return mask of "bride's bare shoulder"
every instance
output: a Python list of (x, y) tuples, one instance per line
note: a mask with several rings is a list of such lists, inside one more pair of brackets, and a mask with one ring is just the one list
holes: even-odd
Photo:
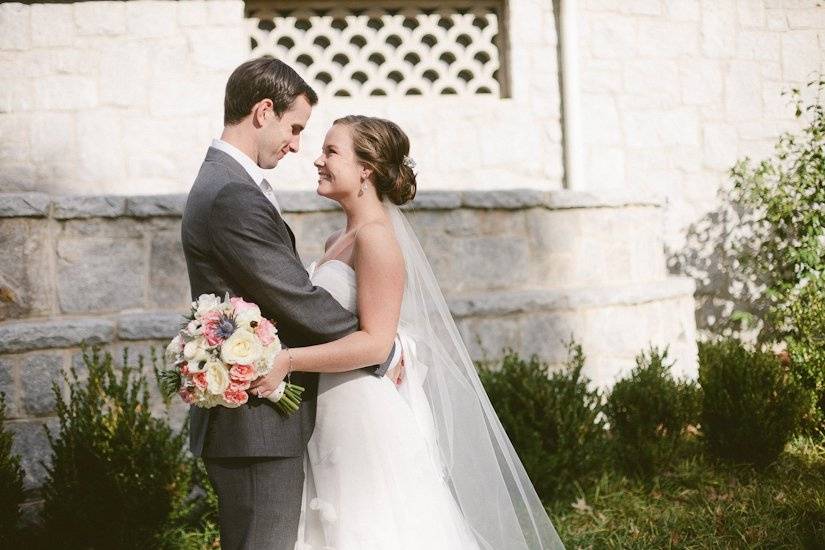
[(390, 222), (381, 220), (370, 222), (360, 227), (356, 233), (355, 246), (356, 262), (360, 263), (364, 262), (376, 266), (403, 265), (403, 260), (400, 248)]

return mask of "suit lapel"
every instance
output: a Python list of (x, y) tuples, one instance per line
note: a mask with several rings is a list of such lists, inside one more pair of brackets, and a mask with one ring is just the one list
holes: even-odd
[[(226, 153), (211, 146), (207, 151), (206, 160), (220, 163), (260, 191), (259, 187), (245, 169), (236, 160)], [(273, 220), (277, 223), (281, 223), (286, 229), (291, 242), (292, 249), (296, 257), (300, 260), (297, 250), (294, 233), (286, 222), (277, 212), (274, 206), (261, 191), (261, 199), (265, 201), (272, 206), (274, 213)]]

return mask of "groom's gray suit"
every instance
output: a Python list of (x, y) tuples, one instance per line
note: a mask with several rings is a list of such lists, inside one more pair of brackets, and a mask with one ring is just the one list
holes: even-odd
[[(323, 289), (312, 285), (295, 249), (294, 235), (277, 210), (242, 166), (229, 155), (215, 148), (210, 148), (190, 192), (182, 220), (182, 239), (193, 299), (204, 293), (239, 296), (258, 305), (264, 316), (275, 321), (281, 341), (287, 346), (305, 346), (334, 341), (358, 329), (358, 320)], [(216, 407), (208, 410), (194, 407), (190, 411), (190, 450), (205, 459), (210, 479), (218, 492), (220, 503), (219, 517), (222, 550), (292, 550), (296, 538), (303, 483), (303, 454), (314, 427), (318, 374), (294, 373), (292, 381), (306, 388), (301, 409), (290, 417), (282, 417), (270, 402), (250, 396), (249, 403), (235, 409)], [(384, 375), (390, 359), (383, 365), (374, 367), (376, 376)]]

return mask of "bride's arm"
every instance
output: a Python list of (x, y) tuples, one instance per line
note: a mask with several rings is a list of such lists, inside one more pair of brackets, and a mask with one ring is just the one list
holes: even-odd
[(291, 355), (291, 371), (318, 372), (343, 372), (376, 364), (386, 359), (391, 350), (396, 335), (404, 286), (404, 261), (400, 250), (389, 227), (376, 223), (370, 223), (359, 229), (355, 239), (354, 258), (357, 285), (359, 330), (333, 342), (300, 348), (293, 348), (278, 355), (270, 382), (261, 387), (263, 394), (267, 394), (270, 386), (275, 387), (290, 368)]

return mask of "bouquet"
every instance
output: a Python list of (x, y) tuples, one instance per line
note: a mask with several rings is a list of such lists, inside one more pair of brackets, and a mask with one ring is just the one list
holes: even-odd
[[(203, 294), (193, 304), (187, 323), (166, 347), (165, 358), (166, 368), (158, 373), (161, 391), (167, 398), (176, 392), (186, 403), (205, 408), (210, 408), (218, 405), (233, 408), (243, 405), (248, 401), (248, 390), (252, 381), (270, 372), (274, 365), (275, 359), (282, 348), (274, 323), (262, 316), (259, 307), (238, 297), (221, 299), (213, 294)], [(283, 415), (288, 415), (298, 410), (304, 388), (286, 381), (267, 397)]]

